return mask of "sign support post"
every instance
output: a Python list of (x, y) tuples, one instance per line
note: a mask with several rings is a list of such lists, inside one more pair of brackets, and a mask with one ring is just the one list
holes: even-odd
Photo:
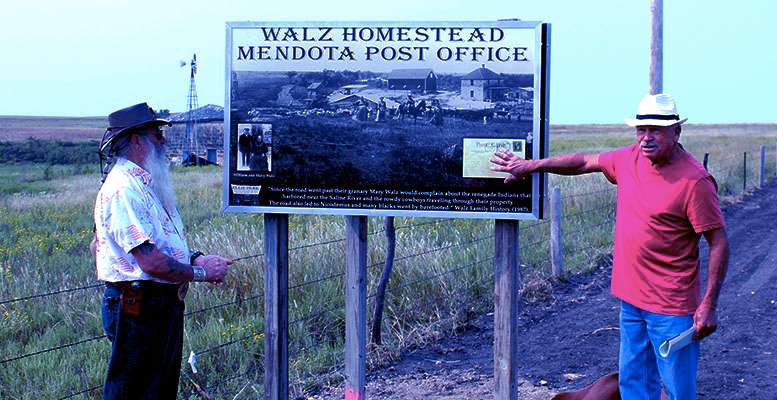
[(517, 327), (520, 294), (519, 243), (519, 222), (512, 220), (495, 220), (495, 288), (494, 301), (495, 305), (494, 316), (494, 364), (495, 400), (516, 400), (518, 383), (517, 354), (517, 344), (518, 340)]
[[(545, 219), (547, 177), (541, 173), (514, 186), (503, 185), (504, 174), (492, 170), (491, 157), (502, 148), (529, 160), (548, 157), (549, 137), (550, 24), (537, 21), (502, 20), (496, 21), (293, 22), (255, 21), (226, 22), (226, 41), (223, 204), (226, 212), (265, 213), (265, 387), (267, 400), (288, 398), (288, 214), (325, 214), (346, 216), (345, 315), (345, 400), (365, 399), (367, 327), (367, 229), (369, 216), (495, 219), (495, 379), (497, 399), (517, 399), (516, 354), (520, 280), (518, 220)], [(425, 169), (418, 166), (435, 164), (441, 168)], [(317, 40), (296, 41), (314, 34)], [(363, 138), (379, 137), (379, 142)], [(317, 42), (332, 42), (323, 47)]]
[(368, 220), (366, 216), (346, 216), (346, 299), (345, 308), (346, 318), (345, 361), (346, 384), (345, 389), (345, 400), (365, 400), (366, 374), (366, 299), (367, 241), (367, 234)]
[(264, 214), (264, 312), (265, 336), (264, 343), (265, 357), (264, 362), (265, 378), (264, 383), (266, 400), (288, 400), (288, 394), (288, 224), (288, 214)]

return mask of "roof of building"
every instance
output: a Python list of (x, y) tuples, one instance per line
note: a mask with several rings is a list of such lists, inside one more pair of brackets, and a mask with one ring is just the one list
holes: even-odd
[[(209, 104), (192, 110), (193, 119), (198, 122), (214, 121), (223, 120), (224, 116), (224, 108), (220, 106), (212, 104)], [(174, 123), (184, 123), (188, 121), (189, 117), (189, 111), (175, 114), (170, 117), (169, 120)]]
[(420, 68), (416, 69), (396, 69), (391, 71), (388, 75), (388, 79), (426, 79), (429, 75), (433, 73), (433, 70), (428, 68)]
[(474, 80), (486, 80), (501, 79), (500, 75), (492, 71), (484, 66), (481, 67), (463, 76), (461, 79)]
[(342, 94), (333, 96), (329, 99), (329, 103), (332, 104), (345, 103), (349, 103), (359, 101), (363, 99), (372, 103), (376, 103), (377, 102), (367, 97), (356, 94), (340, 95)]

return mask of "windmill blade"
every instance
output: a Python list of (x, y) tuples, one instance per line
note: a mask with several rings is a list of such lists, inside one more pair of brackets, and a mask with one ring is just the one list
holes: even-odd
[(187, 64), (187, 62), (183, 60), (179, 60), (179, 66), (182, 67), (186, 66)]

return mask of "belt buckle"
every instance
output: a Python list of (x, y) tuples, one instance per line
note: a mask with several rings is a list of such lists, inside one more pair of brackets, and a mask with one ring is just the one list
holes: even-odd
[(188, 282), (185, 282), (178, 287), (177, 295), (179, 300), (182, 302), (184, 301), (186, 296), (188, 292), (189, 284)]

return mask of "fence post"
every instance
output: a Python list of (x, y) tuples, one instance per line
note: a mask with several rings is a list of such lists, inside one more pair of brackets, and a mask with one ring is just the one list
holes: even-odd
[(760, 153), (759, 174), (759, 187), (763, 187), (765, 182), (765, 147), (764, 145), (760, 145)]
[(366, 284), (367, 266), (367, 237), (368, 221), (366, 216), (346, 216), (346, 304), (345, 311), (346, 332), (345, 343), (345, 372), (346, 376), (344, 400), (365, 400), (366, 372)]
[(495, 399), (502, 400), (517, 400), (518, 375), (517, 366), (517, 336), (520, 289), (519, 250), (519, 221), (501, 220), (495, 220), (495, 264), (494, 277), (495, 281), (494, 306), (494, 363)]
[(709, 170), (708, 169), (709, 153), (705, 153), (704, 156), (703, 161), (703, 165), (705, 169), (705, 170)]
[(288, 237), (288, 214), (264, 214), (264, 315), (265, 337), (264, 341), (265, 359), (264, 363), (265, 373), (264, 385), (265, 389), (265, 400), (288, 400), (288, 394)]
[(385, 300), (385, 294), (392, 272), (394, 260), (396, 244), (396, 233), (393, 216), (389, 216), (384, 218), (384, 226), (386, 233), (387, 244), (386, 247), (386, 256), (384, 264), (384, 268), (381, 274), (375, 293), (375, 302), (373, 314), (372, 329), (372, 343), (379, 346), (382, 342), (381, 335), (382, 318)]
[(746, 191), (747, 185), (747, 152), (744, 152), (743, 163), (743, 192)]
[(551, 258), (552, 274), (555, 278), (561, 276), (564, 272), (563, 237), (562, 227), (563, 215), (562, 205), (560, 191), (560, 187), (554, 187), (551, 194), (551, 241), (550, 245), (551, 249)]

